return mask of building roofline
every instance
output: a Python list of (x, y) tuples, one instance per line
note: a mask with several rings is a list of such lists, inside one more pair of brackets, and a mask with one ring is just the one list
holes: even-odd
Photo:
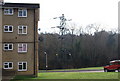
[(12, 7), (15, 8), (13, 7), (17, 8), (15, 7), (20, 8), (40, 8), (40, 5), (36, 3), (3, 3), (2, 7)]

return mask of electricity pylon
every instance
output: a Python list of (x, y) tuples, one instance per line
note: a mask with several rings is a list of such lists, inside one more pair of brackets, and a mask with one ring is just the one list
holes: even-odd
[[(58, 27), (57, 25), (56, 28), (59, 28), (60, 30), (60, 35), (62, 36), (58, 37), (61, 39), (61, 45), (60, 43), (61, 47), (60, 51), (61, 55), (60, 53), (62, 64), (63, 62), (64, 68), (66, 65), (66, 59), (67, 61), (66, 57), (67, 55), (66, 56), (67, 50), (65, 48), (64, 42), (65, 43), (63, 39), (65, 39), (63, 37), (67, 31), (68, 31), (70, 30), (66, 28), (66, 21), (71, 21), (73, 19), (66, 19), (63, 13), (62, 16), (53, 18), (54, 19), (60, 19), (60, 23)], [(55, 28), (55, 27), (54, 27), (54, 28)]]
[(68, 29), (66, 27), (66, 21), (71, 21), (73, 19), (66, 19), (64, 15), (63, 13), (62, 16), (53, 18), (54, 19), (60, 19), (60, 25), (59, 26), (55, 26), (60, 29), (60, 35), (63, 36), (64, 35), (67, 30), (68, 32)]

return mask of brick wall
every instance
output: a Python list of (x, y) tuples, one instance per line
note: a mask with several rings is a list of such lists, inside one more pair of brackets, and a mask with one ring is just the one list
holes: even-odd
[[(27, 14), (28, 12), (28, 16), (25, 18), (19, 18), (18, 15), (18, 9), (16, 9), (18, 8), (14, 9), (14, 14), (9, 16), (4, 15), (4, 12), (3, 15), (3, 22), (2, 27), (4, 27), (4, 25), (13, 25), (13, 32), (11, 33), (4, 33), (4, 31), (3, 33), (4, 29), (2, 29), (3, 35), (2, 33), (3, 45), (6, 41), (6, 43), (8, 42), (13, 43), (13, 50), (11, 51), (4, 51), (2, 52), (3, 54), (2, 58), (4, 59), (1, 61), (6, 62), (13, 62), (13, 70), (17, 70), (16, 71), (18, 70), (18, 62), (27, 62), (27, 71), (16, 72), (18, 73), (16, 74), (21, 75), (33, 75), (34, 73), (34, 22), (35, 24), (34, 19), (34, 10), (32, 9), (28, 9)], [(27, 48), (28, 46), (27, 53), (18, 53), (18, 44), (20, 43), (27, 43)], [(18, 32), (18, 26), (21, 25), (27, 25), (27, 34), (25, 35), (19, 35)], [(38, 70), (37, 64), (39, 63), (37, 63), (38, 61), (38, 55), (37, 57), (38, 51), (38, 47), (36, 47), (36, 57), (35, 55), (36, 61), (35, 59), (36, 63), (35, 66), (36, 64), (35, 70), (36, 68), (36, 74)], [(37, 22), (36, 25), (36, 46), (38, 45), (37, 40), (38, 40), (37, 35)]]

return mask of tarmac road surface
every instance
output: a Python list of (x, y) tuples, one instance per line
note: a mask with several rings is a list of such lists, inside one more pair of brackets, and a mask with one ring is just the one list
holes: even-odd
[(49, 71), (51, 70), (47, 71), (38, 71), (41, 72), (104, 72), (104, 70), (102, 69), (97, 70), (99, 69), (96, 70), (94, 69), (92, 70), (70, 70), (58, 71)]

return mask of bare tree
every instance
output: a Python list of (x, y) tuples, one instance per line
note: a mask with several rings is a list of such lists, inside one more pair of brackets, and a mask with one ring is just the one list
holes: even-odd
[(73, 35), (75, 32), (75, 28), (76, 30), (77, 24), (75, 23), (70, 23), (67, 28), (69, 29), (69, 33)]
[(118, 33), (118, 29), (116, 28), (112, 28), (111, 31), (112, 34)]
[(98, 32), (100, 28), (100, 26), (102, 25), (98, 24), (94, 23), (96, 24), (92, 24), (94, 29), (95, 29), (95, 32)]
[(88, 24), (90, 25), (87, 25), (85, 29), (87, 34), (91, 35), (92, 34), (92, 30), (91, 29), (93, 28), (93, 24)]

